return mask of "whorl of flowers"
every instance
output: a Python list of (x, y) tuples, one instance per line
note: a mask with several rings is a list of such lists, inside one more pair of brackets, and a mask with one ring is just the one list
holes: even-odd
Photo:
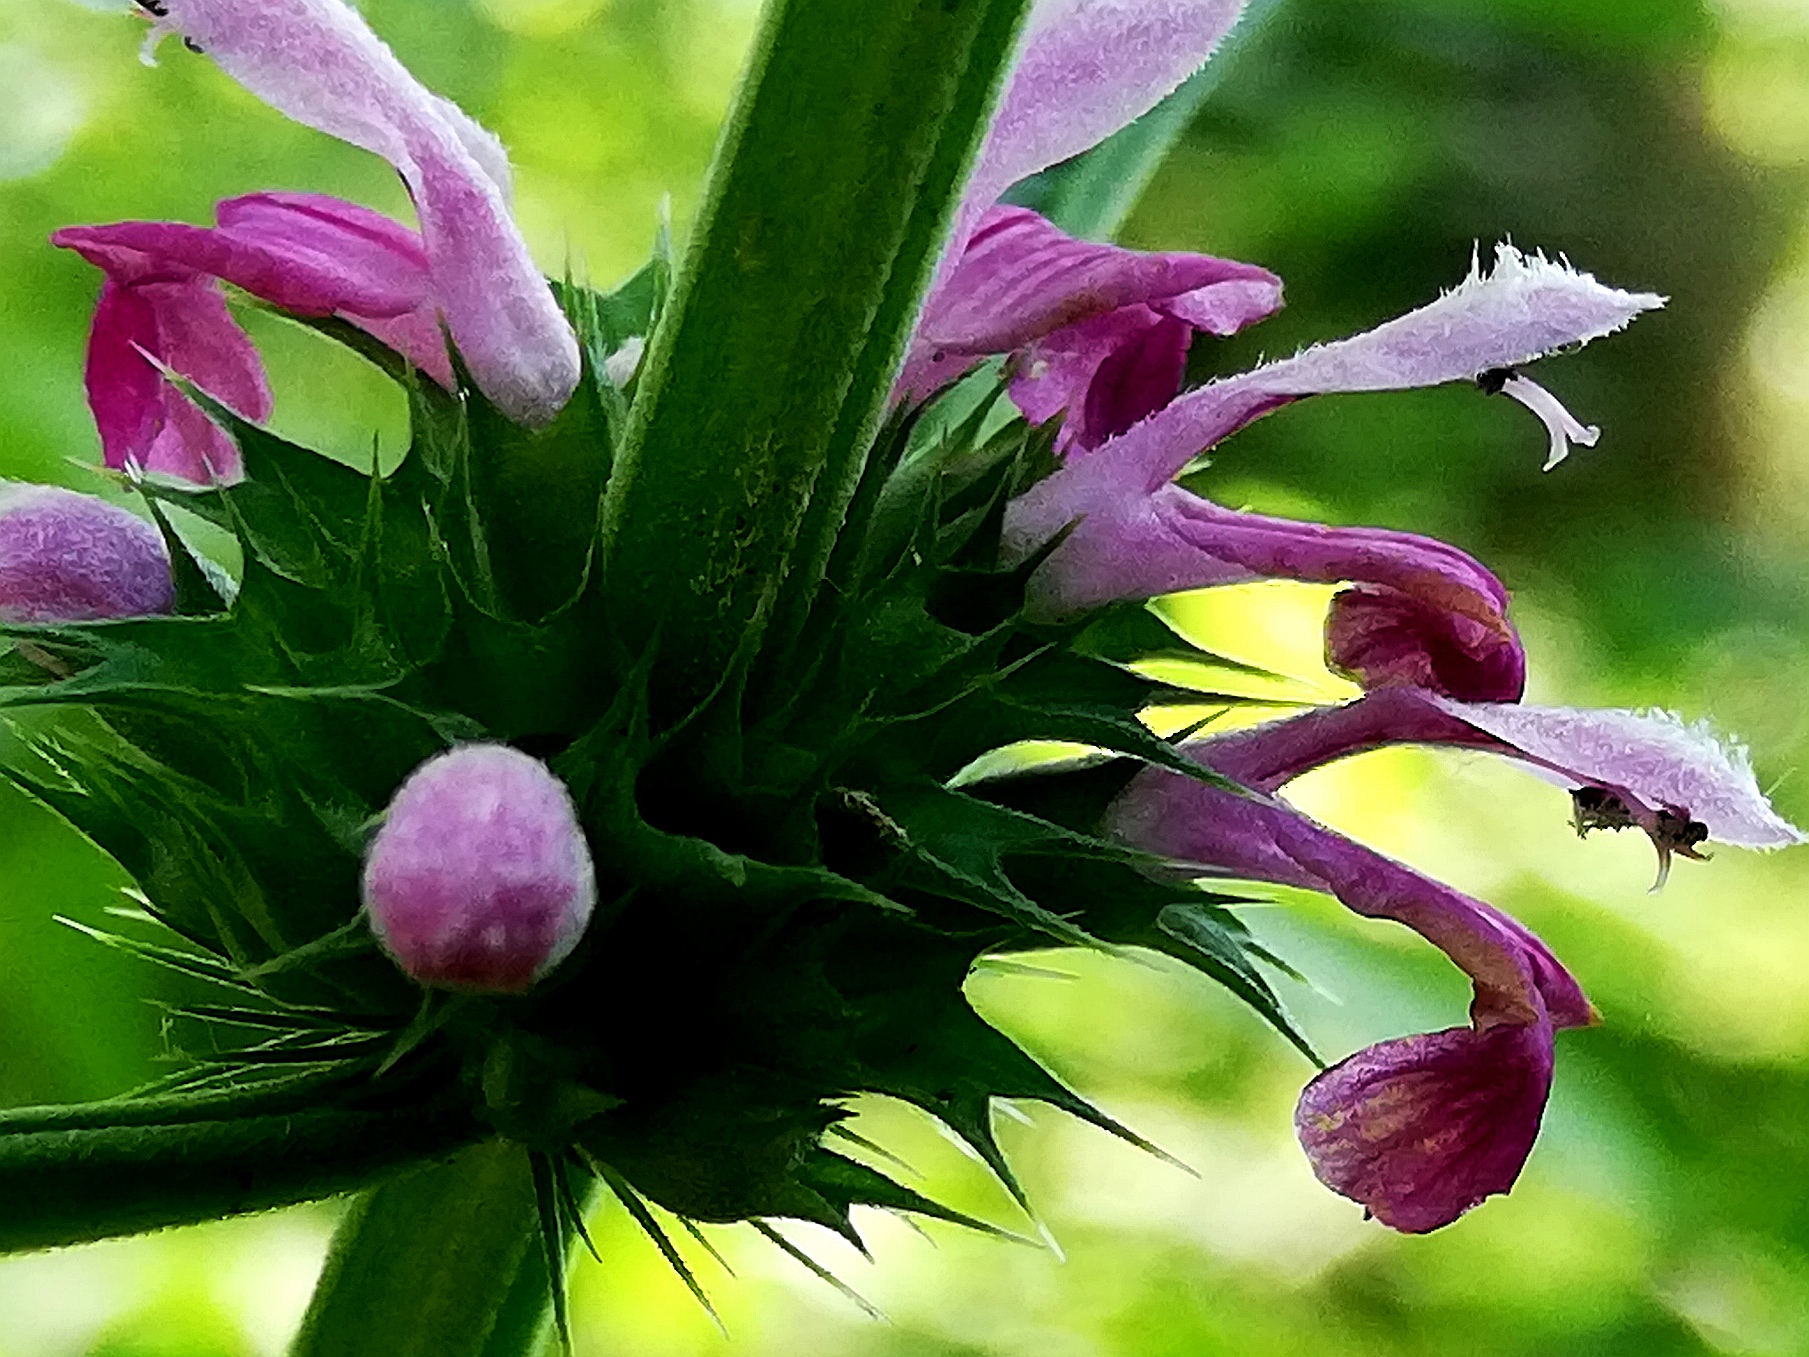
[[(1743, 758), (1669, 717), (1522, 706), (1527, 664), (1501, 581), (1458, 548), (1408, 533), (1297, 522), (1230, 510), (1174, 483), (1185, 466), (1251, 422), (1313, 395), (1464, 383), (1520, 401), (1544, 421), (1552, 463), (1597, 436), (1520, 369), (1620, 329), (1663, 301), (1506, 246), (1447, 295), (1365, 333), (1182, 391), (1188, 347), (1261, 321), (1281, 304), (1281, 280), (1255, 264), (1083, 242), (1000, 195), (1143, 115), (1201, 66), (1239, 16), (1238, 0), (1044, 0), (975, 0), (862, 4), (863, 44), (842, 46), (846, 0), (799, 0), (771, 11), (683, 272), (662, 254), (613, 293), (545, 281), (508, 213), (508, 160), (492, 136), (417, 83), (344, 0), (142, 0), (156, 40), (175, 33), (281, 112), (388, 159), (410, 188), (420, 229), (317, 195), (254, 193), (219, 204), (213, 227), (149, 221), (66, 228), (55, 239), (104, 271), (86, 378), (107, 464), (142, 491), (164, 528), (59, 490), (9, 490), (0, 505), (0, 614), (31, 671), (0, 702), (80, 708), (98, 719), (10, 750), (6, 772), (119, 858), (162, 937), (107, 940), (219, 986), (231, 1000), (177, 1016), (259, 1033), (134, 1100), (0, 1115), (0, 1244), (35, 1248), (457, 1172), (481, 1152), (517, 1176), (432, 1179), (499, 1200), (473, 1215), (513, 1270), (528, 1219), (558, 1268), (593, 1179), (615, 1192), (683, 1272), (646, 1201), (700, 1224), (804, 1219), (856, 1239), (851, 1207), (867, 1204), (984, 1227), (892, 1179), (843, 1123), (862, 1092), (908, 1100), (961, 1136), (1024, 1202), (991, 1126), (997, 1099), (1038, 1099), (1136, 1141), (972, 1010), (961, 984), (980, 958), (1056, 944), (1160, 949), (1233, 991), (1306, 1053), (1219, 878), (1307, 887), (1417, 931), (1471, 978), (1469, 1023), (1358, 1051), (1306, 1085), (1296, 1128), (1318, 1176), (1397, 1230), (1434, 1230), (1513, 1183), (1535, 1142), (1561, 1030), (1597, 1020), (1575, 977), (1514, 919), (1312, 821), (1280, 798), (1290, 779), (1331, 760), (1400, 741), (1490, 750), (1573, 789), (1578, 828), (1641, 828), (1667, 864), (1710, 840), (1763, 849), (1801, 841), (1761, 795)], [(1327, 662), (1366, 690), (1358, 701), (1176, 745), (1150, 733), (1149, 709), (1214, 700), (1149, 679), (1141, 663), (1181, 644), (1142, 603), (1163, 593), (1268, 577), (1345, 584), (1326, 619)], [(263, 364), (229, 307), (227, 286), (354, 347), (405, 389), (414, 429), (400, 466), (368, 475), (274, 436)], [(416, 1199), (383, 1186), (348, 1223), (343, 1249), (375, 1266)], [(1077, 741), (1103, 757), (985, 780), (977, 760), (1024, 740)], [(234, 534), (245, 559), (232, 579), (166, 525), (173, 504)], [(333, 1270), (304, 1337), (328, 1352), (335, 1312)]]

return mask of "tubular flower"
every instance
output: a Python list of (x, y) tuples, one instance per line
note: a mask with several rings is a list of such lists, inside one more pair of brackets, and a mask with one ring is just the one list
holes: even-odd
[(108, 466), (134, 465), (201, 483), (238, 478), (237, 447), (157, 369), (160, 362), (250, 420), (267, 420), (272, 404), (261, 361), (248, 337), (229, 313), (219, 286), (221, 280), (292, 314), (311, 317), (338, 316), (365, 330), (446, 386), (453, 382), (425, 252), (418, 234), (369, 209), (320, 195), (264, 193), (220, 202), (215, 229), (170, 222), (134, 222), (65, 228), (52, 236), (53, 243), (75, 251), (108, 275), (91, 331), (87, 386)]
[(0, 621), (37, 623), (87, 621), (168, 613), (174, 605), (174, 584), (163, 538), (151, 524), (122, 508), (92, 496), (50, 486), (8, 484), (0, 487)]
[(1248, 796), (1153, 769), (1139, 775), (1108, 812), (1108, 828), (1118, 838), (1200, 871), (1322, 890), (1363, 915), (1402, 922), (1435, 944), (1469, 975), (1474, 985), (1471, 1026), (1381, 1043), (1329, 1069), (1305, 1089), (1296, 1119), (1301, 1140), (1322, 1182), (1361, 1202), (1384, 1223), (1412, 1233), (1438, 1228), (1513, 1183), (1530, 1151), (1550, 1088), (1553, 1033), (1594, 1019), (1574, 980), (1534, 936), (1502, 913), (1319, 826), (1272, 795), (1305, 771), (1360, 751), (1405, 742), (1473, 747), (1513, 757), (1575, 788), (1579, 828), (1639, 825), (1652, 835), (1664, 861), (1710, 838), (1743, 847), (1781, 847), (1804, 838), (1770, 809), (1740, 751), (1728, 751), (1703, 730), (1664, 716), (1461, 702), (1411, 688), (1390, 688), (1348, 704), (1189, 744), (1189, 756), (1250, 791)]
[[(1344, 602), (1330, 633), (1335, 665), (1374, 682), (1422, 681), (1461, 697), (1491, 700), (1516, 698), (1525, 677), (1519, 643), (1505, 616), (1506, 592), (1488, 571), (1456, 549), (1409, 534), (1293, 523), (1223, 509), (1170, 483), (1192, 459), (1258, 418), (1301, 397), (1320, 393), (1395, 390), (1463, 380), (1496, 390), (1501, 373), (1546, 353), (1612, 333), (1663, 299), (1606, 287), (1590, 276), (1503, 245), (1490, 274), (1475, 268), (1461, 286), (1425, 307), (1368, 332), (1187, 392), (1133, 429), (1089, 451), (1070, 452), (1062, 468), (1011, 504), (1006, 525), (1006, 550), (1022, 560), (1072, 524), (1070, 534), (1036, 571), (1031, 606), (1044, 616), (1063, 617), (1106, 602), (1270, 575), (1322, 582), (1356, 581), (1376, 588)], [(1553, 417), (1554, 438), (1569, 426)]]
[(1179, 389), (1194, 331), (1226, 336), (1273, 313), (1281, 304), (1281, 281), (1261, 267), (1186, 253), (1147, 254), (1074, 239), (1028, 209), (997, 204), (1000, 194), (1013, 183), (1088, 149), (1150, 110), (1204, 64), (1242, 12), (1243, 0), (1171, 0), (1127, 5), (1118, 0), (1041, 0), (1034, 10), (1010, 79), (956, 217), (955, 226), (896, 388), (900, 399), (924, 400), (990, 355), (1017, 354), (1011, 398), (1036, 423), (1067, 410), (1060, 446), (1090, 448), (1124, 431), (1166, 404)]
[(511, 219), (508, 160), (498, 141), (449, 102), (424, 89), (344, 0), (160, 0), (145, 7), (154, 18), (146, 55), (168, 34), (180, 34), (252, 93), (294, 120), (379, 155), (395, 166), (414, 198), (437, 305), (478, 388), (512, 418), (531, 426), (549, 422), (567, 402), (580, 377), (577, 340)]
[(428, 761), (413, 773), (396, 794), (368, 854), (363, 893), (373, 929), (386, 949), (410, 976), (427, 986), (489, 993), (516, 993), (530, 988), (569, 955), (588, 925), (595, 901), (594, 871), (589, 851), (565, 786), (538, 760), (503, 745), (466, 745)]

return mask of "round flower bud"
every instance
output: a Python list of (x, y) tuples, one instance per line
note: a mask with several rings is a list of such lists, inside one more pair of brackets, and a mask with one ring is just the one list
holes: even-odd
[(376, 937), (404, 971), (423, 985), (471, 992), (518, 993), (532, 987), (572, 951), (590, 920), (595, 900), (594, 866), (571, 799), (561, 781), (540, 761), (503, 744), (472, 744), (432, 758), (414, 771), (392, 799), (384, 825), (370, 846), (363, 879), (363, 896)]
[(0, 622), (82, 621), (163, 614), (174, 607), (174, 583), (165, 544), (156, 527), (125, 509), (95, 497), (56, 487), (24, 484), (0, 485)]

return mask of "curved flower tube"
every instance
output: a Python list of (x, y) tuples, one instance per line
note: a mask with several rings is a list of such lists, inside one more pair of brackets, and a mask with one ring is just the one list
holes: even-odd
[[(1204, 872), (1324, 891), (1359, 914), (1404, 923), (1446, 953), (1474, 982), (1470, 1026), (1380, 1043), (1323, 1072), (1302, 1093), (1296, 1125), (1314, 1171), (1332, 1189), (1359, 1201), (1381, 1222), (1405, 1232), (1426, 1232), (1450, 1223), (1487, 1197), (1510, 1190), (1531, 1150), (1550, 1089), (1555, 1030), (1593, 1023), (1595, 1015), (1574, 979), (1536, 937), (1506, 915), (1340, 835), (1266, 795), (1245, 795), (1155, 769), (1140, 774), (1107, 813), (1108, 831), (1123, 841)], [(1188, 751), (1213, 767), (1209, 740)]]
[(385, 158), (398, 170), (414, 199), (438, 305), (475, 383), (500, 409), (526, 425), (547, 424), (563, 407), (580, 379), (578, 342), (510, 216), (507, 159), (498, 142), (449, 102), (424, 89), (344, 0), (157, 0), (146, 55), (167, 35), (178, 34), (211, 57), (232, 78), (286, 116)]
[(91, 331), (87, 386), (108, 466), (135, 465), (201, 483), (238, 478), (238, 449), (157, 369), (160, 362), (250, 420), (267, 420), (272, 402), (260, 358), (226, 306), (218, 284), (222, 281), (298, 316), (343, 318), (367, 331), (445, 386), (453, 379), (425, 252), (418, 234), (369, 209), (321, 195), (263, 193), (219, 203), (216, 229), (171, 222), (134, 222), (65, 228), (52, 235), (52, 243), (75, 251), (108, 275)]
[(1662, 715), (1458, 702), (1434, 693), (1397, 686), (1350, 703), (1191, 743), (1188, 755), (1247, 789), (1248, 796), (1153, 769), (1140, 773), (1107, 813), (1107, 830), (1128, 843), (1200, 870), (1325, 891), (1360, 914), (1405, 923), (1441, 949), (1472, 978), (1472, 1026), (1386, 1042), (1359, 1053), (1314, 1079), (1302, 1096), (1296, 1125), (1316, 1172), (1331, 1188), (1362, 1202), (1383, 1222), (1411, 1233), (1438, 1228), (1514, 1182), (1535, 1138), (1550, 1082), (1554, 1031), (1594, 1021), (1576, 981), (1532, 934), (1500, 912), (1318, 825), (1272, 795), (1305, 771), (1364, 750), (1405, 742), (1477, 748), (1517, 759), (1576, 788), (1579, 829), (1637, 824), (1651, 834), (1664, 862), (1709, 838), (1745, 847), (1782, 847), (1805, 839), (1769, 807), (1741, 751), (1724, 747), (1705, 730)]

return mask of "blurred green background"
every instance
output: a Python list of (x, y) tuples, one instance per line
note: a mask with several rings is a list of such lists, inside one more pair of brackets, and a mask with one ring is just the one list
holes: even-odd
[[(1785, 1354), (1809, 1351), (1809, 853), (1685, 863), (1654, 897), (1650, 850), (1628, 838), (1576, 841), (1561, 791), (1477, 758), (1401, 751), (1316, 773), (1295, 794), (1312, 813), (1522, 916), (1575, 968), (1606, 1017), (1601, 1029), (1564, 1035), (1548, 1127), (1518, 1190), (1429, 1239), (1394, 1237), (1315, 1184), (1292, 1140), (1289, 1113), (1307, 1066), (1227, 997), (1164, 965), (1053, 955), (1054, 976), (978, 975), (976, 1001), (1079, 1089), (1195, 1167), (1195, 1178), (1043, 1111), (1006, 1135), (1065, 1257), (870, 1219), (876, 1266), (823, 1237), (798, 1236), (890, 1316), (878, 1325), (748, 1232), (716, 1232), (737, 1277), (697, 1259), (731, 1332), (726, 1342), (616, 1208), (595, 1224), (605, 1262), (576, 1275), (580, 1354), (1126, 1357), (1209, 1354)], [(1562, 253), (1611, 282), (1668, 293), (1671, 309), (1538, 374), (1604, 437), (1546, 476), (1541, 430), (1517, 407), (1464, 390), (1317, 400), (1285, 411), (1227, 444), (1203, 487), (1232, 505), (1433, 532), (1478, 553), (1509, 581), (1532, 657), (1534, 701), (1667, 706), (1744, 736), (1786, 815), (1809, 820), (1809, 575), (1809, 0), (1285, 0), (1228, 58), (1215, 93), (1127, 228), (1132, 244), (1213, 251), (1267, 264), (1288, 279), (1290, 310), (1245, 337), (1198, 351), (1199, 376), (1352, 331), (1431, 298), (1497, 238)], [(131, 217), (206, 219), (216, 198), (271, 187), (328, 191), (403, 212), (402, 192), (381, 163), (281, 120), (173, 43), (156, 70), (134, 60), (140, 26), (99, 4), (8, 0), (0, 30), (0, 474), (90, 487), (96, 448), (79, 381), (94, 275), (44, 242), (57, 225)], [(519, 214), (545, 266), (612, 283), (644, 257), (666, 194), (682, 231), (755, 16), (754, 0), (367, 0), (366, 13), (416, 72), (501, 132), (520, 166)], [(0, 1263), (0, 1357), (223, 1357), (280, 1352), (304, 1305), (335, 1212), (325, 1207)], [(51, 922), (53, 912), (96, 921), (124, 882), (115, 867), (39, 808), (0, 791), (0, 1104), (84, 1098), (129, 1088), (160, 1068), (159, 979)], [(1291, 895), (1251, 919), (1322, 988), (1289, 994), (1308, 1032), (1333, 1057), (1390, 1034), (1461, 1022), (1467, 991), (1451, 967), (1406, 933)], [(400, 438), (402, 411), (369, 372), (279, 322), (259, 321), (287, 432), (348, 456)], [(1183, 604), (1220, 647), (1338, 693), (1314, 657), (1325, 590), (1258, 585)], [(895, 1107), (873, 1105), (870, 1126), (954, 1202), (1010, 1223), (1004, 1197), (934, 1129)]]

